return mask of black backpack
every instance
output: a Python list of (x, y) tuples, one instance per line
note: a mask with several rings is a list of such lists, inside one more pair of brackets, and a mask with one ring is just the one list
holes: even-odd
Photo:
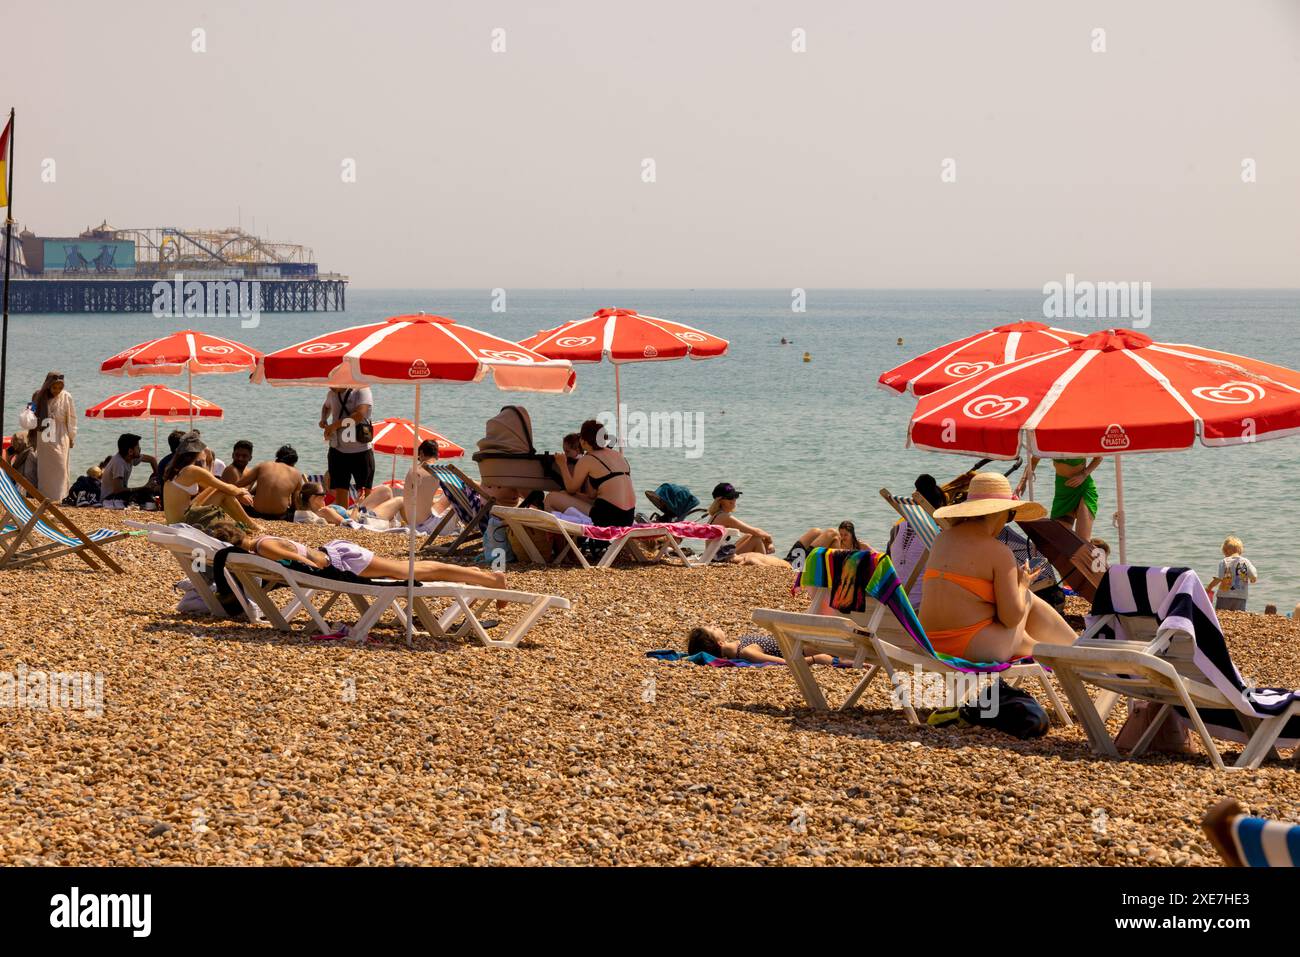
[(1046, 711), (1031, 694), (998, 678), (994, 691), (998, 706), (995, 714), (986, 713), (979, 703), (963, 705), (959, 710), (961, 718), (968, 723), (993, 728), (1023, 740), (1045, 736), (1050, 726), (1050, 721)]

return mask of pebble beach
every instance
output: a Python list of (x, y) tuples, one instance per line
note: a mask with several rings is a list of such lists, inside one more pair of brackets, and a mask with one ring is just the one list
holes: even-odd
[[(108, 545), (128, 574), (93, 573), (71, 556), (52, 567), (0, 575), (0, 668), (103, 674), (103, 713), (0, 707), (0, 865), (271, 864), (418, 865), (1214, 865), (1220, 862), (1198, 827), (1205, 810), (1229, 793), (1258, 815), (1294, 822), (1295, 762), (1270, 760), (1259, 771), (1214, 772), (1201, 752), (1118, 761), (1095, 757), (1077, 725), (1028, 742), (976, 727), (911, 727), (879, 681), (850, 713), (810, 712), (785, 668), (712, 668), (647, 659), (651, 648), (684, 648), (686, 631), (697, 622), (748, 631), (751, 606), (804, 609), (784, 569), (723, 565), (691, 570), (666, 564), (600, 570), (512, 567), (510, 587), (567, 596), (573, 609), (544, 617), (517, 650), (419, 637), (411, 650), (391, 617), (362, 646), (174, 611), (180, 572), (171, 555), (138, 537)], [(1220, 614), (1234, 659), (1249, 682), (1294, 687), (1300, 678), (1300, 625), (1285, 618), (1227, 611)], [(72, 515), (82, 528), (120, 527), (124, 513), (79, 508)], [(353, 532), (379, 554), (405, 555), (404, 537)], [(335, 536), (332, 529), (265, 524), (313, 545)], [(853, 687), (855, 672), (824, 673), (833, 696)], [(1240, 747), (1224, 745), (1229, 763)]]

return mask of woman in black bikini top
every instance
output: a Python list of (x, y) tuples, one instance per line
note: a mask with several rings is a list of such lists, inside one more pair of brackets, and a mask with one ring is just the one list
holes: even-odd
[[(584, 454), (574, 469), (570, 469), (566, 456), (562, 453), (556, 454), (556, 463), (565, 485), (566, 492), (571, 496), (577, 496), (585, 482), (589, 482), (596, 493), (595, 501), (577, 506), (588, 512), (593, 525), (608, 527), (623, 527), (635, 524), (635, 493), (630, 476), (630, 468), (622, 454), (615, 448), (605, 446), (603, 426), (597, 420), (588, 420), (581, 426), (580, 435)], [(593, 463), (603, 470), (599, 475), (593, 473)], [(559, 498), (555, 492), (547, 500)], [(615, 459), (612, 466), (605, 458)], [(607, 486), (611, 479), (616, 480)]]

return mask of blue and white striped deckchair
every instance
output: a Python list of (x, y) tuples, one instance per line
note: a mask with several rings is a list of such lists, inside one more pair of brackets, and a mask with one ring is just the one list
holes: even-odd
[(927, 563), (929, 555), (941, 530), (939, 523), (933, 516), (928, 502), (910, 497), (901, 497), (891, 494), (887, 489), (881, 488), (879, 494), (908, 524), (924, 545), (924, 552), (910, 572), (903, 589), (910, 592), (918, 576)]
[[(94, 569), (99, 569), (96, 559), (114, 571), (122, 574), (123, 570), (99, 545), (125, 538), (132, 534), (109, 529), (100, 529), (87, 536), (69, 519), (55, 503), (46, 498), (7, 462), (0, 458), (0, 569), (13, 569), (46, 562), (61, 555), (75, 554)], [(33, 496), (39, 503), (33, 512), (24, 492)], [(34, 533), (45, 541), (32, 538)]]
[(1202, 822), (1202, 827), (1214, 847), (1230, 866), (1265, 867), (1295, 867), (1300, 859), (1300, 825), (1249, 816), (1235, 799), (1225, 797), (1208, 812)]
[[(438, 482), (451, 507), (421, 545), (420, 551), (430, 550), (442, 554), (453, 554), (465, 542), (482, 536), (485, 522), (497, 502), (472, 479), (454, 465), (432, 462), (423, 465)], [(453, 515), (461, 522), (462, 529), (452, 543), (435, 546), (435, 541)]]

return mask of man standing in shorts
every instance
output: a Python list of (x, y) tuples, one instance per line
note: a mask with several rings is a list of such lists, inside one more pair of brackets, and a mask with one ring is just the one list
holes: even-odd
[(375, 466), (372, 445), (370, 439), (373, 396), (370, 387), (341, 387), (331, 387), (323, 405), (319, 424), (329, 444), (327, 463), (329, 487), (336, 503), (346, 507), (349, 501), (349, 487), (355, 485), (359, 501), (372, 488)]

